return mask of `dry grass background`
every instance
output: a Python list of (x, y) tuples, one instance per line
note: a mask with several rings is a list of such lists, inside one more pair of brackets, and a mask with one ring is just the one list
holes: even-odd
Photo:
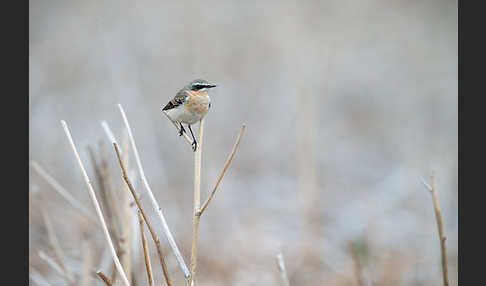
[[(30, 179), (29, 235), (31, 282), (43, 285), (65, 285), (75, 276), (75, 285), (104, 285), (95, 275), (84, 275), (100, 269), (109, 277), (113, 270), (106, 242), (85, 185), (59, 121), (66, 119), (106, 217), (113, 216), (121, 219), (108, 227), (119, 237), (129, 237), (131, 251), (120, 258), (123, 265), (130, 264), (128, 276), (138, 285), (148, 285), (136, 207), (122, 203), (132, 199), (122, 178), (117, 158), (100, 122), (106, 120), (127, 156), (128, 174), (160, 238), (168, 269), (175, 285), (184, 285), (184, 278), (165, 237), (139, 175), (117, 103), (122, 103), (129, 119), (148, 181), (187, 264), (190, 265), (193, 209), (193, 153), (160, 110), (182, 85), (199, 76), (220, 84), (212, 93), (212, 109), (206, 118), (201, 177), (201, 196), (204, 201), (212, 189), (242, 123), (248, 127), (231, 165), (201, 221), (198, 248), (197, 285), (287, 285), (275, 257), (282, 252), (289, 285), (442, 285), (441, 252), (432, 201), (421, 181), (434, 171), (446, 242), (450, 285), (457, 285), (457, 10), (455, 1), (203, 1), (30, 1), (30, 86), (30, 158), (38, 163), (32, 165)], [(153, 242), (146, 231), (154, 279), (159, 286), (164, 280)], [(52, 177), (80, 206), (69, 204), (38, 172), (39, 166)], [(128, 224), (134, 233), (126, 233)]]

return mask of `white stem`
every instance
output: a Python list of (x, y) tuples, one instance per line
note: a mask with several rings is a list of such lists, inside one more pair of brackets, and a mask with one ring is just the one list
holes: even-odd
[(161, 208), (156, 200), (148, 183), (145, 176), (133, 135), (122, 105), (118, 103), (118, 106), (122, 116), (128, 132), (135, 158), (139, 171), (141, 179), (149, 195), (152, 206), (158, 215), (162, 223), (163, 229), (164, 231), (170, 246), (186, 278), (190, 277), (190, 273), (175, 242), (175, 241), (170, 231), (164, 216)]
[(114, 247), (106, 224), (100, 207), (93, 188), (89, 178), (82, 162), (80, 158), (68, 127), (65, 121), (61, 119), (61, 123), (72, 148), (74, 154), (83, 176), (87, 185), (89, 194), (92, 201), (94, 205), (105, 235), (107, 241), (112, 254), (113, 259), (116, 267), (121, 276), (123, 281), (125, 285), (130, 286), (130, 284), (128, 280), (121, 264), (119, 260)]

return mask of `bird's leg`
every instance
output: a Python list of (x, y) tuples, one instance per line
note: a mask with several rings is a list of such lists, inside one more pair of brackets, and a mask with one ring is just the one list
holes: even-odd
[(182, 123), (179, 122), (180, 125), (179, 136), (182, 136), (184, 132), (186, 132), (182, 124)]
[(197, 148), (197, 142), (194, 135), (190, 124), (188, 124), (189, 129), (191, 133), (193, 140), (193, 144), (192, 142), (193, 147), (193, 151), (195, 152)]

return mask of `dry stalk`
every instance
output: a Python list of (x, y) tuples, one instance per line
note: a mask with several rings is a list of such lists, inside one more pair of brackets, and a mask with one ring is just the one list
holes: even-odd
[(90, 211), (80, 202), (73, 197), (67, 190), (60, 185), (60, 183), (51, 176), (41, 167), (39, 163), (34, 160), (30, 160), (29, 164), (48, 184), (52, 186), (55, 191), (59, 194), (69, 203), (85, 217), (92, 222), (98, 223), (97, 219), (91, 215)]
[(167, 285), (171, 286), (172, 284), (165, 262), (159, 239), (155, 233), (143, 209), (134, 189), (129, 179), (121, 157), (117, 144), (113, 143), (115, 150), (122, 172), (122, 176), (126, 183), (134, 199), (152, 237), (156, 245), (159, 256), (159, 258)]
[(276, 260), (277, 268), (280, 274), (281, 279), (284, 286), (290, 286), (290, 285), (286, 269), (284, 261), (283, 255), (281, 252), (277, 255), (276, 256)]
[(424, 186), (428, 189), (432, 196), (433, 203), (438, 230), (440, 240), (441, 254), (442, 271), (443, 277), (443, 282), (444, 286), (449, 286), (448, 275), (447, 255), (446, 252), (446, 238), (443, 232), (443, 223), (436, 193), (435, 177), (433, 173), (431, 176), (431, 185), (429, 185), (424, 181), (422, 180)]
[(153, 282), (152, 269), (150, 261), (149, 248), (148, 250), (147, 241), (144, 232), (143, 222), (143, 218), (139, 210), (138, 212), (139, 224), (140, 228), (141, 238), (144, 256), (145, 263), (147, 274), (149, 285), (149, 286), (153, 286)]
[(159, 205), (154, 196), (146, 178), (144, 172), (138, 152), (130, 126), (122, 105), (118, 104), (119, 109), (122, 116), (129, 135), (130, 140), (135, 157), (136, 163), (137, 163), (141, 179), (147, 192), (148, 192), (151, 203), (154, 210), (157, 214), (162, 222), (162, 226), (170, 246), (176, 258), (176, 259), (186, 278), (189, 278), (190, 273), (176, 244), (171, 232), (170, 231), (164, 216), (162, 212), (162, 209)]
[(123, 283), (128, 286), (130, 285), (122, 266), (118, 258), (105, 221), (99, 204), (89, 178), (86, 171), (84, 166), (80, 158), (75, 145), (68, 127), (65, 121), (61, 119), (61, 123), (63, 127), (72, 149), (82, 174), (84, 178), (88, 188), (88, 192), (93, 203), (98, 216), (100, 221), (109, 247), (112, 253), (113, 259), (117, 269), (122, 277)]
[(194, 285), (194, 278), (196, 270), (197, 264), (197, 246), (199, 230), (200, 218), (200, 194), (201, 172), (201, 152), (203, 145), (204, 120), (200, 120), (198, 136), (197, 140), (198, 144), (196, 151), (194, 153), (194, 205), (193, 230), (191, 250), (191, 267), (190, 286)]
[(74, 277), (72, 273), (70, 272), (65, 263), (64, 256), (58, 240), (55, 234), (53, 226), (51, 221), (47, 213), (44, 209), (41, 209), (42, 216), (46, 227), (49, 240), (50, 243), (55, 255), (55, 257), (59, 266), (60, 266), (62, 270), (65, 274), (66, 279), (68, 280), (68, 284), (70, 284), (74, 283)]
[(104, 281), (104, 283), (108, 286), (112, 286), (113, 284), (110, 280), (102, 271), (99, 271), (96, 273), (99, 278)]

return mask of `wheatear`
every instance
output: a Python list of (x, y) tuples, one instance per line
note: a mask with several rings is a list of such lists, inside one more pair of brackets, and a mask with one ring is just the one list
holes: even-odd
[(197, 148), (197, 142), (195, 137), (191, 128), (191, 124), (197, 123), (200, 120), (206, 115), (211, 106), (210, 99), (208, 95), (208, 90), (216, 86), (215, 84), (211, 84), (207, 81), (202, 79), (197, 79), (192, 81), (181, 89), (171, 101), (162, 109), (172, 121), (179, 123), (180, 127), (179, 136), (183, 136), (183, 132), (186, 132), (182, 124), (183, 123), (187, 124), (193, 139), (192, 147), (195, 152)]

